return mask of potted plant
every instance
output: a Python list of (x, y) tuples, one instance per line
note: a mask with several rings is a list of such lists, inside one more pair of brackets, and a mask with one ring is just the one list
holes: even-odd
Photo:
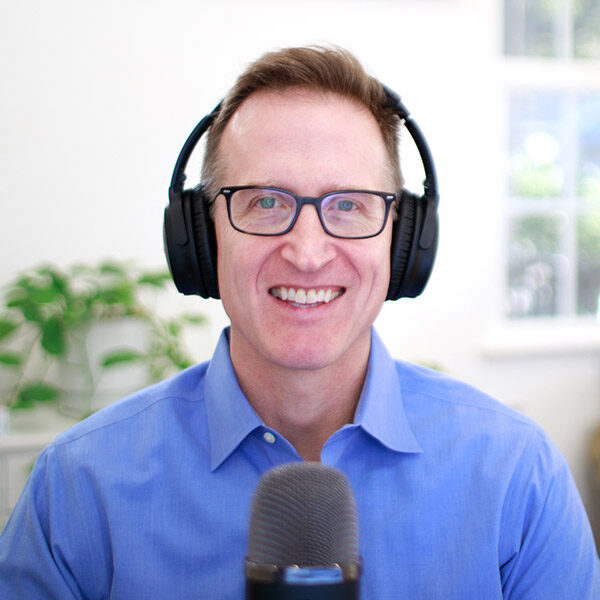
[[(127, 262), (106, 261), (97, 265), (75, 265), (65, 269), (50, 265), (42, 265), (18, 274), (5, 288), (0, 311), (0, 404), (11, 411), (28, 409), (44, 404), (53, 404), (66, 413), (82, 418), (110, 400), (104, 397), (99, 403), (94, 400), (103, 382), (110, 374), (120, 369), (119, 379), (123, 379), (123, 369), (126, 365), (144, 373), (145, 381), (136, 383), (137, 387), (160, 379), (170, 373), (191, 366), (191, 358), (183, 348), (182, 335), (186, 326), (205, 323), (205, 318), (199, 314), (184, 314), (168, 317), (160, 316), (150, 302), (171, 280), (167, 272), (145, 270)], [(127, 338), (126, 329), (134, 331)]]

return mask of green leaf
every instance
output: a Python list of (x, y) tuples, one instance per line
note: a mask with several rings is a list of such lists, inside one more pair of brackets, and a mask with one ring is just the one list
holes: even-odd
[(53, 285), (47, 286), (33, 285), (26, 288), (27, 293), (30, 300), (38, 304), (46, 304), (55, 302), (62, 296)]
[(22, 277), (15, 283), (13, 287), (15, 291), (20, 289), (22, 296), (40, 304), (45, 304), (57, 301), (61, 295), (53, 280), (52, 271), (47, 267), (42, 267), (33, 272), (33, 276), (26, 276)]
[(171, 321), (167, 323), (167, 330), (170, 335), (174, 337), (178, 337), (180, 333), (182, 325), (175, 320), (171, 320)]
[(78, 298), (73, 299), (69, 299), (65, 307), (63, 314), (64, 321), (67, 329), (92, 318), (92, 314), (89, 307), (84, 300)]
[(41, 345), (49, 354), (56, 355), (60, 355), (64, 354), (65, 350), (64, 329), (62, 321), (57, 317), (50, 317), (42, 326), (42, 332)]
[(0, 318), (0, 340), (4, 339), (8, 337), (15, 331), (20, 327), (20, 324), (13, 321), (13, 320), (5, 318)]
[(126, 275), (126, 269), (122, 266), (115, 262), (107, 261), (100, 265), (100, 273), (104, 274), (117, 275)]
[(71, 292), (68, 278), (66, 275), (52, 267), (48, 267), (40, 269), (40, 273), (47, 279), (47, 287), (52, 290), (55, 295), (54, 302), (63, 302), (68, 303), (71, 297)]
[(9, 366), (21, 366), (23, 363), (23, 358), (19, 355), (15, 353), (9, 352), (0, 353), (0, 363)]
[(31, 276), (27, 275), (23, 275), (16, 280), (14, 284), (15, 289), (16, 288), (29, 286), (32, 281), (32, 280)]
[(16, 284), (15, 286), (8, 289), (6, 296), (6, 305), (8, 306), (15, 305), (27, 298), (26, 291), (21, 287)]
[(78, 277), (78, 276), (94, 274), (95, 270), (90, 266), (86, 264), (74, 264), (70, 269), (70, 274), (74, 277)]
[(56, 290), (63, 294), (65, 294), (68, 290), (69, 286), (67, 277), (63, 274), (53, 269), (49, 268), (48, 267), (47, 272), (52, 280), (53, 285)]
[(159, 288), (163, 288), (167, 282), (169, 282), (171, 278), (170, 274), (167, 272), (158, 272), (156, 273), (147, 273), (139, 277), (137, 281), (139, 285), (147, 285)]
[(143, 354), (133, 350), (117, 350), (104, 355), (100, 365), (105, 368), (126, 363), (137, 362), (145, 360), (146, 356)]
[(175, 362), (175, 366), (181, 370), (183, 370), (189, 367), (193, 364), (190, 360), (184, 357), (180, 357), (177, 361), (173, 361)]
[(207, 320), (205, 316), (200, 314), (185, 314), (182, 318), (186, 323), (191, 324), (195, 324), (197, 325), (204, 324), (208, 321)]
[(25, 320), (39, 324), (43, 320), (39, 309), (39, 305), (26, 297), (20, 298), (17, 297), (7, 302), (7, 307), (19, 310), (22, 314)]
[(17, 405), (21, 403), (40, 402), (48, 402), (56, 400), (60, 394), (59, 390), (54, 386), (41, 382), (38, 382), (22, 387), (18, 395), (18, 401)]
[(134, 285), (128, 282), (122, 282), (124, 283), (102, 290), (98, 295), (98, 299), (107, 304), (122, 304), (126, 307), (131, 307), (134, 303)]
[(33, 408), (37, 405), (31, 400), (18, 398), (16, 402), (10, 406), (11, 410), (24, 410)]

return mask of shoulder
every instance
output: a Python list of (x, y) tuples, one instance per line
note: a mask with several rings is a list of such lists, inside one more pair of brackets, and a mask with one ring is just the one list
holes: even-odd
[[(565, 574), (564, 582), (572, 582), (567, 565), (580, 570), (582, 586), (597, 580), (599, 567), (589, 523), (574, 481), (564, 457), (537, 423), (474, 387), (428, 368), (396, 361), (403, 403), (416, 436), (438, 469), (439, 464), (461, 482), (463, 492), (473, 490), (490, 505), (497, 499), (498, 523), (498, 549), (502, 566), (501, 573), (505, 586), (517, 586), (524, 572), (547, 572), (551, 563), (553, 572)], [(577, 565), (572, 565), (572, 559), (583, 551)], [(558, 592), (556, 597), (568, 597)]]
[(410, 425), (417, 439), (427, 454), (438, 462), (442, 462), (463, 473), (471, 471), (477, 474), (477, 481), (503, 489), (504, 494), (510, 494), (510, 489), (515, 487), (526, 487), (533, 471), (537, 472), (548, 486), (555, 476), (564, 479), (570, 476), (563, 456), (541, 426), (528, 417), (471, 385), (430, 369), (396, 361), (403, 404)]
[(57, 436), (51, 446), (56, 447), (64, 446), (85, 438), (109, 436), (116, 430), (120, 433), (130, 431), (131, 436), (151, 434), (152, 427), (165, 427), (173, 417), (173, 413), (191, 411), (203, 402), (203, 380), (208, 363), (203, 363), (189, 368), (170, 378), (145, 388), (104, 408)]
[(41, 497), (36, 490), (45, 489), (44, 497), (59, 497), (64, 501), (85, 497), (92, 505), (99, 501), (93, 490), (111, 490), (107, 495), (101, 494), (101, 498), (113, 500), (121, 494), (135, 493), (135, 482), (142, 478), (165, 480), (178, 461), (193, 447), (197, 464), (207, 465), (209, 456), (204, 405), (203, 382), (206, 365), (196, 365), (172, 378), (146, 388), (101, 410), (62, 433), (42, 451), (35, 463), (29, 482), (34, 497)]
[(405, 408), (416, 417), (431, 417), (433, 412), (444, 416), (448, 425), (457, 420), (464, 426), (493, 426), (500, 435), (503, 430), (497, 431), (497, 427), (515, 430), (540, 439), (545, 437), (543, 429), (531, 419), (476, 387), (430, 368), (401, 361), (395, 361)]

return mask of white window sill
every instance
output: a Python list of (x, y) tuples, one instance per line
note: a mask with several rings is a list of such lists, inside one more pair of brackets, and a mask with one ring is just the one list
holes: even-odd
[(484, 337), (481, 346), (482, 355), (487, 358), (505, 358), (538, 355), (554, 355), (600, 353), (600, 322), (594, 318), (569, 319), (545, 318), (514, 321), (504, 320), (491, 327)]

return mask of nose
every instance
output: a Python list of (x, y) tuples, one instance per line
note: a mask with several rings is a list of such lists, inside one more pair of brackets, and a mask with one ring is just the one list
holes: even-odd
[(327, 234), (324, 230), (319, 219), (315, 206), (305, 206), (301, 209), (293, 229), (284, 236), (284, 243), (281, 250), (282, 257), (300, 270), (306, 272), (315, 272), (319, 270), (336, 257), (335, 239)]

